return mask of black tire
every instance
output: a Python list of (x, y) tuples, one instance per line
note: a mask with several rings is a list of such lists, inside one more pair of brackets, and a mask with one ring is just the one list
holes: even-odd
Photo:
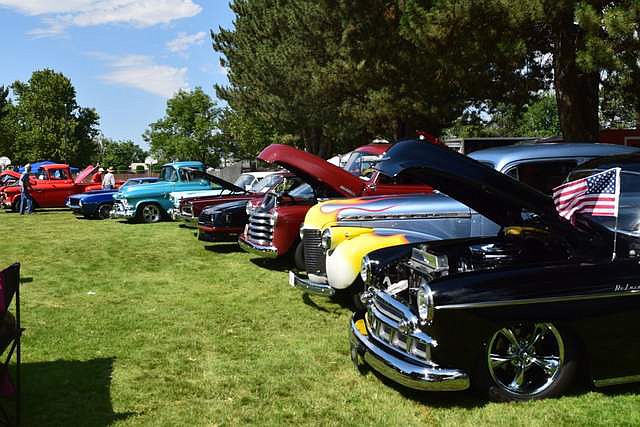
[(361, 297), (364, 290), (364, 286), (361, 279), (358, 277), (351, 286), (345, 289), (340, 289), (336, 291), (334, 295), (334, 299), (340, 303), (350, 308), (353, 312), (359, 311), (366, 310), (366, 305), (362, 301)]
[(102, 203), (96, 208), (95, 215), (94, 213), (95, 218), (102, 220), (110, 218), (110, 213), (112, 208), (112, 204), (108, 203)]
[(302, 241), (299, 241), (295, 247), (295, 249), (293, 253), (293, 260), (295, 268), (300, 271), (305, 271), (306, 269), (304, 257), (304, 246)]
[(19, 198), (15, 198), (11, 205), (11, 211), (16, 213), (20, 211), (21, 201), (21, 199)]
[(161, 221), (163, 217), (163, 212), (161, 207), (156, 203), (145, 203), (140, 205), (137, 211), (136, 218), (138, 222), (149, 223), (156, 223)]
[(508, 325), (496, 331), (488, 338), (475, 380), (475, 386), (490, 399), (496, 401), (525, 401), (542, 399), (560, 395), (575, 378), (577, 367), (577, 352), (575, 342), (569, 334), (563, 333), (551, 323), (521, 323), (523, 324)]

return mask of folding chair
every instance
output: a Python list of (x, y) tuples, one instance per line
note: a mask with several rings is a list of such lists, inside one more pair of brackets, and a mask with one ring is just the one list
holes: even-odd
[[(21, 353), (21, 338), (23, 330), (21, 327), (20, 318), (19, 286), (20, 282), (20, 263), (15, 263), (4, 270), (0, 271), (0, 320), (4, 320), (7, 315), (9, 307), (15, 295), (15, 326), (3, 332), (0, 336), (0, 355), (7, 353), (4, 362), (0, 367), (0, 396), (5, 397), (15, 397), (15, 425), (20, 425), (20, 375)], [(12, 383), (9, 371), (9, 364), (14, 353), (16, 357), (15, 384)], [(0, 406), (0, 424), (11, 425), (10, 418), (4, 407)]]

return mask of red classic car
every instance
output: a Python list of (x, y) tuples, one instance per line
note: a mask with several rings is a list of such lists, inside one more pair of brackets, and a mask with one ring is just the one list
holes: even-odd
[[(314, 155), (286, 145), (273, 144), (262, 151), (257, 158), (266, 162), (276, 164), (294, 173), (307, 183), (287, 193), (267, 193), (262, 202), (250, 215), (249, 222), (239, 240), (240, 246), (246, 251), (266, 257), (274, 258), (292, 254), (297, 268), (304, 269), (303, 247), (299, 237), (300, 227), (309, 208), (322, 199), (374, 195), (431, 192), (431, 187), (407, 181), (403, 182), (375, 172), (368, 181), (359, 177)], [(363, 153), (362, 158), (382, 154), (391, 144), (373, 144), (361, 148), (356, 152)]]
[[(89, 182), (83, 182), (94, 170), (95, 166), (89, 166), (83, 170), (73, 179), (69, 165), (64, 164), (49, 164), (41, 167), (41, 174), (37, 177), (31, 176), (30, 181), (32, 189), (30, 193), (34, 202), (34, 207), (45, 208), (50, 208), (65, 207), (65, 201), (70, 195), (98, 189), (102, 188), (100, 184)], [(15, 211), (19, 210), (20, 196), (20, 186), (11, 186), (4, 188), (0, 194), (0, 202), (4, 208), (10, 208)], [(117, 181), (116, 186), (122, 185), (122, 181)]]

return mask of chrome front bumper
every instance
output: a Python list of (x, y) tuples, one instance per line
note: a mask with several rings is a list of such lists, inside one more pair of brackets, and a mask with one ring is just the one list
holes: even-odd
[(335, 289), (325, 283), (321, 283), (315, 282), (308, 278), (303, 278), (296, 274), (292, 270), (289, 273), (289, 284), (294, 287), (306, 293), (317, 295), (326, 296), (333, 296), (335, 293)]
[[(420, 364), (400, 358), (385, 349), (367, 334), (362, 314), (356, 313), (351, 320), (350, 329), (350, 351), (352, 360), (357, 367), (361, 369), (367, 366), (395, 382), (414, 389), (430, 391), (460, 391), (469, 388), (470, 382), (468, 374), (461, 370), (444, 368)], [(365, 328), (361, 332), (355, 322), (360, 322), (361, 328)]]
[(271, 258), (276, 258), (279, 256), (277, 248), (272, 246), (266, 246), (260, 245), (249, 241), (245, 241), (241, 236), (238, 240), (240, 247), (246, 252), (258, 255), (262, 257)]
[(130, 219), (135, 217), (136, 213), (136, 209), (132, 207), (128, 206), (125, 207), (121, 202), (115, 201), (113, 205), (113, 209), (111, 210), (110, 215), (113, 218), (121, 218)]

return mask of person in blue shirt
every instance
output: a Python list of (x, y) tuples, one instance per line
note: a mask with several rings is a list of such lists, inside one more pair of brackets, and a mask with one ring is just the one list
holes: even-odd
[(28, 162), (25, 166), (24, 171), (21, 175), (19, 180), (19, 184), (21, 189), (20, 210), (20, 215), (22, 215), (26, 212), (27, 214), (31, 214), (33, 209), (33, 204), (31, 196), (29, 192), (31, 188), (29, 180), (31, 166)]

